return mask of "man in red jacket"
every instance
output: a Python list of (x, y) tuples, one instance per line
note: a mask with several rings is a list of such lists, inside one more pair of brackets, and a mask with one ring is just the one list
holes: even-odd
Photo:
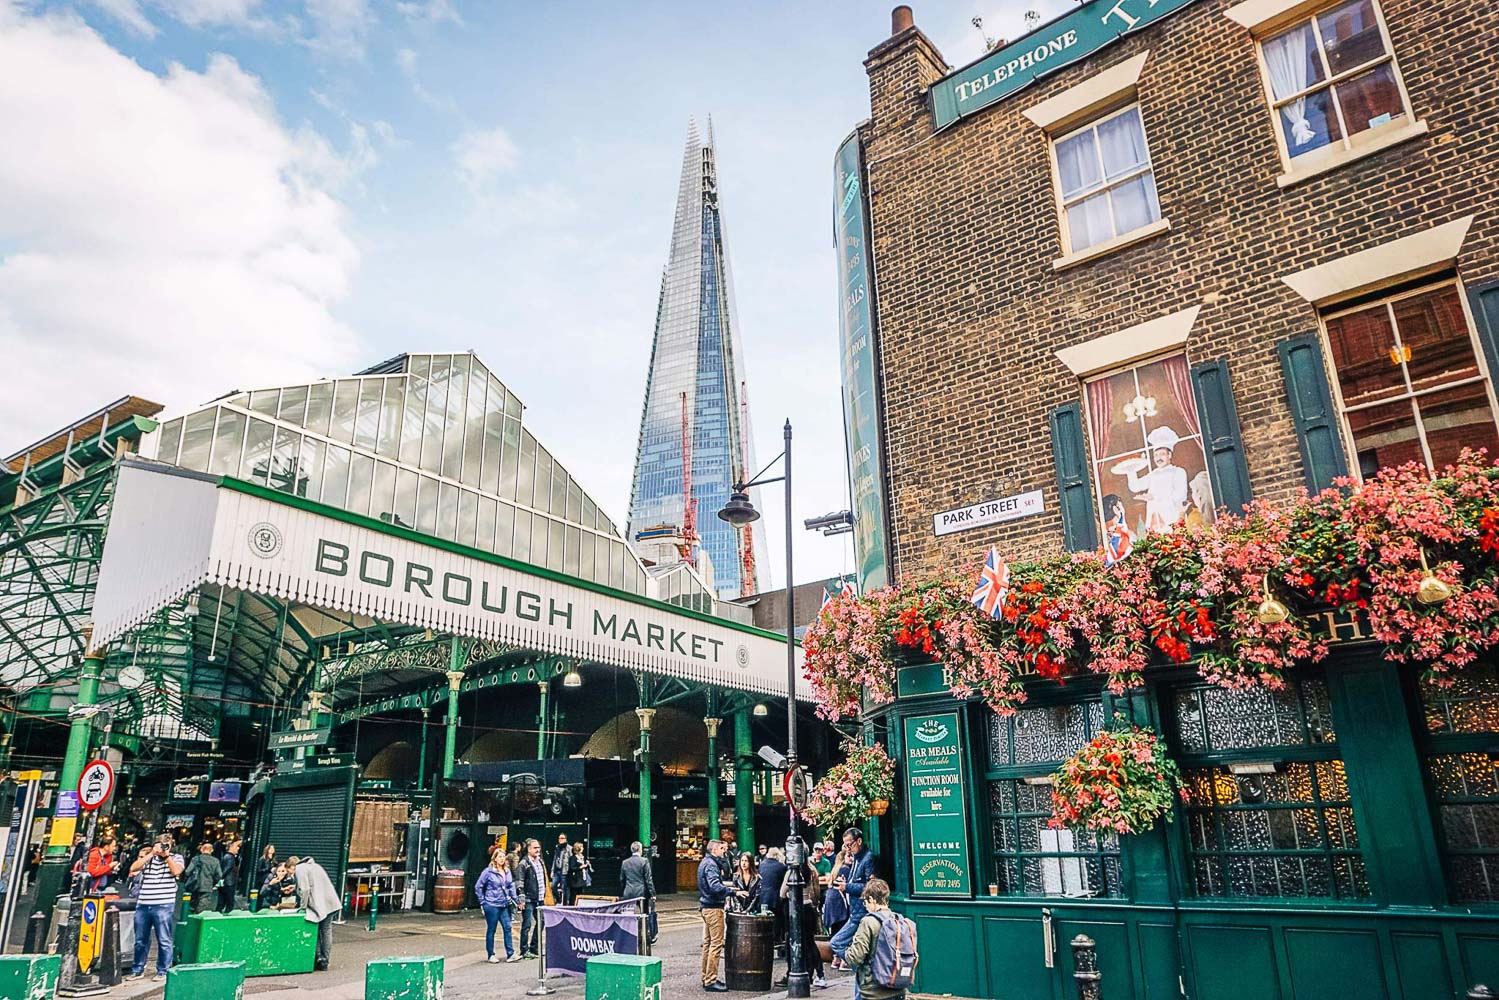
[(114, 858), (116, 839), (110, 835), (102, 836), (96, 846), (89, 851), (85, 863), (85, 870), (88, 877), (87, 888), (89, 892), (99, 892), (107, 887), (118, 866)]

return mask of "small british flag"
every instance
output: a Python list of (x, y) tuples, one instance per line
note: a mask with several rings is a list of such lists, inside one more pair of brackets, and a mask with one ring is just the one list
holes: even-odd
[(839, 594), (840, 598), (851, 598), (857, 596), (857, 592), (852, 578), (845, 578), (842, 583)]
[(991, 547), (987, 556), (976, 588), (970, 601), (993, 620), (1000, 617), (1004, 600), (1008, 592), (1010, 576), (1008, 565), (1000, 558), (996, 547)]

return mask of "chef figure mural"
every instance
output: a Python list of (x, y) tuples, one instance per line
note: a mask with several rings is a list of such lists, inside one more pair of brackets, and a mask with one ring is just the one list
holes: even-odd
[(1185, 355), (1176, 355), (1144, 364), (1086, 383), (1087, 410), (1105, 561), (1112, 563), (1126, 557), (1135, 541), (1150, 534), (1168, 532), (1181, 525), (1202, 526), (1213, 522), (1215, 505), (1201, 441), (1200, 423)]

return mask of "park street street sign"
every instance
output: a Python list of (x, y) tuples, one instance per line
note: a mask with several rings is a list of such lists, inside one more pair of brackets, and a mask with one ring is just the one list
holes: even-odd
[(278, 731), (271, 734), (269, 744), (270, 749), (274, 750), (317, 746), (327, 742), (331, 734), (331, 727), (321, 727), (311, 729)]
[(966, 507), (938, 513), (933, 516), (934, 535), (938, 537), (967, 530), (997, 524), (1030, 516), (1044, 512), (1045, 508), (1042, 490), (1038, 489), (988, 501)]

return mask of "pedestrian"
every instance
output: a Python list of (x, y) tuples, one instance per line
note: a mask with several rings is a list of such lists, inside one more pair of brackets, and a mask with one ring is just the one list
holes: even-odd
[(837, 882), (840, 877), (846, 879), (849, 872), (848, 857), (840, 850), (830, 863), (822, 900), (821, 914), (823, 927), (830, 937), (835, 936), (848, 920), (849, 911), (847, 894)]
[(479, 876), (474, 889), (486, 920), (486, 939), (487, 961), (492, 964), (499, 963), (494, 944), (496, 925), (502, 927), (506, 961), (512, 963), (521, 959), (515, 954), (511, 939), (512, 916), (520, 901), (515, 882), (510, 869), (509, 857), (502, 848), (491, 852), (490, 863)]
[(769, 912), (774, 916), (772, 938), (778, 947), (784, 946), (786, 933), (786, 912), (781, 890), (788, 869), (784, 861), (784, 851), (780, 848), (770, 848), (759, 868), (760, 881), (758, 907), (761, 912)]
[(257, 887), (263, 886), (280, 865), (276, 857), (276, 848), (274, 844), (267, 844), (255, 864), (253, 885)]
[(178, 894), (178, 879), (186, 868), (181, 856), (175, 853), (172, 838), (165, 835), (157, 839), (152, 847), (142, 849), (130, 868), (131, 877), (140, 877), (134, 920), (135, 945), (130, 980), (143, 978), (152, 932), (156, 934), (157, 952), (156, 971), (152, 981), (162, 981), (172, 964), (174, 912)]
[(182, 876), (182, 890), (191, 895), (191, 912), (196, 915), (212, 908), (217, 899), (217, 892), (222, 883), (222, 869), (218, 858), (214, 856), (214, 844), (208, 840), (199, 844), (199, 853), (189, 862)]
[(98, 893), (107, 888), (113, 875), (117, 872), (119, 867), (114, 858), (116, 839), (111, 835), (106, 834), (100, 838), (98, 844), (90, 850), (84, 864), (86, 874), (88, 878), (87, 889), (89, 893)]
[(225, 913), (232, 912), (236, 906), (236, 896), (243, 862), (241, 857), (242, 841), (236, 838), (230, 841), (220, 861), (222, 871), (219, 898), (219, 911)]
[(753, 855), (745, 853), (738, 858), (733, 876), (729, 885), (730, 894), (727, 898), (727, 908), (729, 912), (740, 913), (752, 912), (757, 908), (761, 893), (761, 881)]
[(41, 863), (43, 853), (40, 844), (34, 844), (31, 848), (25, 870), (26, 881), (25, 885), (28, 890), (33, 883)]
[(297, 903), (295, 877), (288, 869), (287, 864), (279, 864), (269, 873), (259, 889), (259, 900), (267, 909), (296, 909)]
[(881, 927), (880, 914), (888, 911), (889, 886), (881, 880), (872, 878), (864, 887), (862, 899), (867, 911), (861, 918), (849, 922), (855, 929), (845, 952), (847, 962), (853, 972), (854, 983), (853, 1000), (905, 1000), (905, 989), (891, 989), (878, 982), (873, 973), (873, 962)]
[(655, 906), (656, 898), (652, 867), (649, 861), (643, 857), (643, 845), (639, 840), (630, 845), (630, 856), (621, 864), (620, 873), (622, 884), (620, 899), (624, 900), (637, 899), (641, 901), (641, 912), (648, 914), (648, 935), (650, 943), (654, 943), (658, 935), (658, 926)]
[(721, 840), (711, 840), (708, 845), (708, 853), (700, 863), (697, 876), (700, 912), (704, 926), (701, 947), (701, 979), (705, 992), (727, 992), (727, 987), (717, 981), (725, 937), (726, 921), (724, 907), (730, 890), (723, 884), (719, 862), (727, 847)]
[(570, 904), (567, 875), (571, 864), (572, 853), (569, 847), (566, 834), (558, 834), (557, 849), (551, 864), (551, 884), (556, 905), (565, 906)]
[(306, 920), (318, 924), (314, 971), (327, 971), (331, 962), (332, 922), (342, 910), (340, 895), (323, 867), (310, 857), (304, 859), (288, 858), (288, 868), (294, 872), (297, 898), (306, 911)]
[(766, 845), (762, 844), (758, 846), (758, 857), (762, 864), (768, 855), (768, 849)]
[(581, 891), (592, 886), (592, 864), (585, 856), (583, 842), (573, 844), (573, 856), (570, 861), (567, 873), (570, 903), (575, 902)]
[(87, 853), (86, 838), (84, 834), (78, 832), (74, 837), (69, 859), (69, 870), (75, 872), (82, 872), (82, 863), (85, 859)]
[[(812, 986), (819, 988), (827, 988), (827, 982), (821, 954), (816, 945), (818, 912), (816, 904), (812, 900), (810, 886), (816, 885), (816, 868), (809, 860), (803, 862), (801, 876), (805, 893), (801, 907), (800, 936), (805, 969), (813, 975)], [(783, 907), (789, 907), (790, 894), (787, 880), (783, 880), (780, 892)], [(788, 950), (788, 978), (789, 974), (789, 954)]]
[(517, 877), (520, 887), (519, 905), (522, 915), (520, 949), (522, 958), (533, 959), (538, 957), (541, 926), (541, 907), (545, 899), (547, 880), (546, 868), (542, 859), (542, 849), (539, 841), (531, 837), (525, 843), (525, 856), (519, 867), (520, 871)]
[(835, 957), (847, 962), (845, 952), (867, 910), (862, 897), (866, 885), (873, 876), (874, 856), (865, 845), (862, 828), (850, 827), (843, 834), (844, 851), (848, 859), (845, 864), (846, 872), (835, 884), (846, 895), (849, 911), (848, 920), (832, 939), (830, 945)]

